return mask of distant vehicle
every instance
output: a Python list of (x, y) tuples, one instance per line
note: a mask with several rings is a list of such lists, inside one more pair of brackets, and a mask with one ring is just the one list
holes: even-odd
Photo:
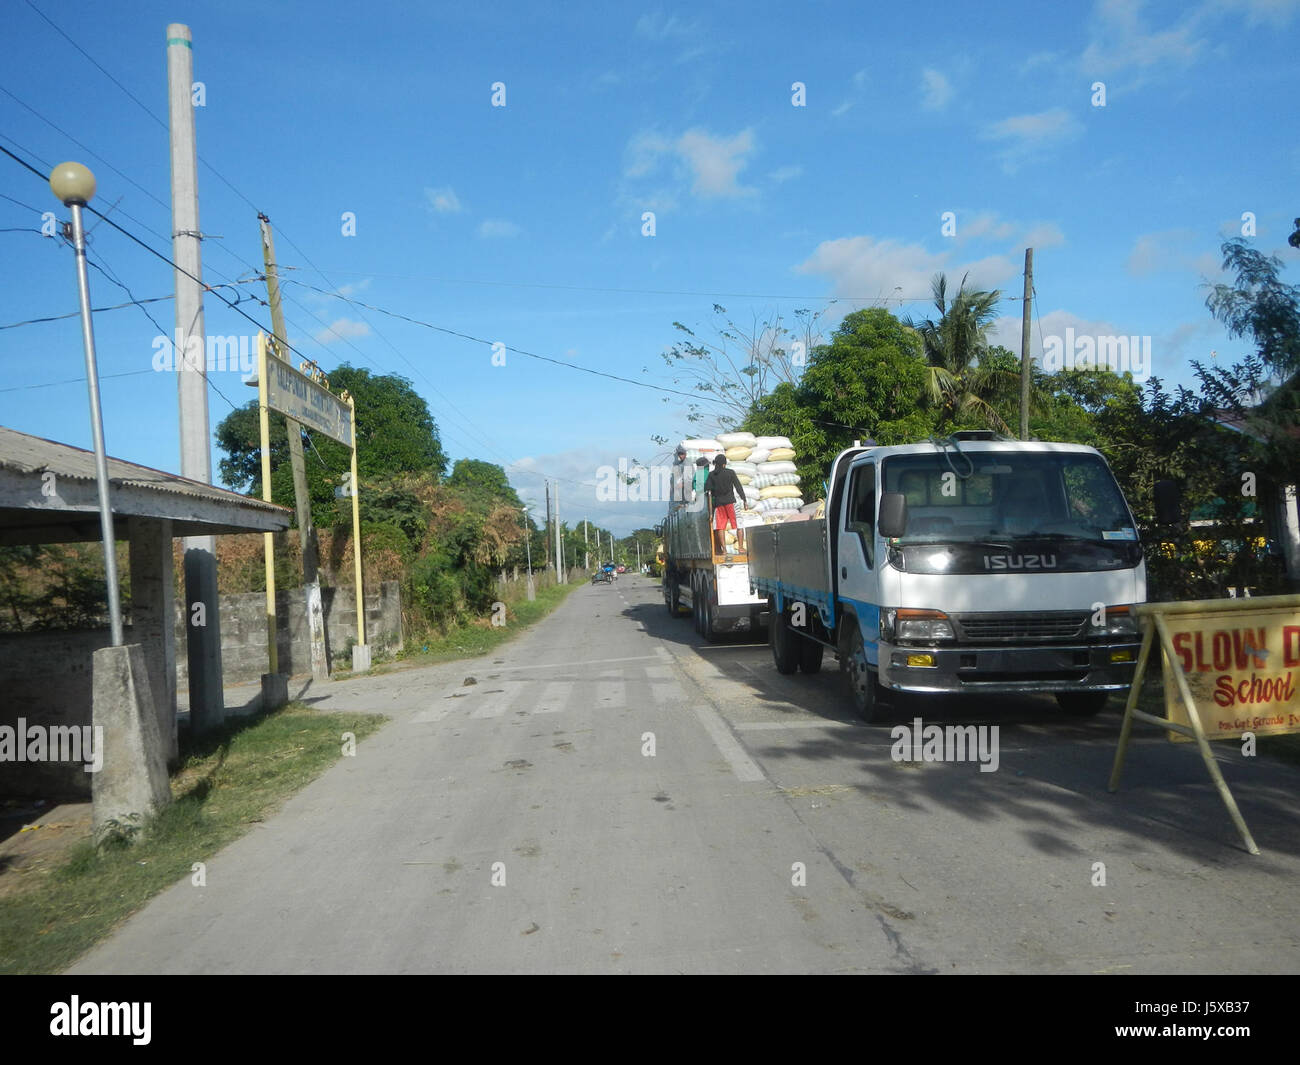
[(626, 566), (621, 564), (617, 566), (616, 572), (619, 574), (624, 574), (626, 571)]

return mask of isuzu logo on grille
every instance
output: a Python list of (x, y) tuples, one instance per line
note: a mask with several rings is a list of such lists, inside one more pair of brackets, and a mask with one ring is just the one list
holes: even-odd
[(1053, 554), (991, 555), (983, 555), (985, 570), (1023, 570), (1055, 569), (1057, 564), (1057, 557)]

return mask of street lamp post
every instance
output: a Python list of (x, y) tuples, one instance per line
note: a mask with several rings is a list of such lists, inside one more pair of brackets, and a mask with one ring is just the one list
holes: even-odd
[(52, 192), (71, 212), (71, 224), (79, 290), (84, 352), (90, 404), (92, 434), (94, 443), (101, 529), (103, 543), (112, 646), (123, 646), (124, 640), (120, 605), (114, 529), (109, 494), (109, 485), (91, 310), (88, 287), (82, 207), (93, 198), (96, 188), (95, 176), (88, 168), (76, 162), (65, 162), (55, 167), (50, 174), (49, 182)]
[(524, 526), (528, 573), (527, 574), (527, 598), (531, 601), (535, 600), (536, 593), (531, 564), (531, 532), (526, 521), (530, 507), (521, 508), (524, 518)]

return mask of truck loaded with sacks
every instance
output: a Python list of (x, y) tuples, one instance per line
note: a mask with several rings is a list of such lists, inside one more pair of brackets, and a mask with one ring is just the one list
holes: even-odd
[(1109, 693), (1129, 688), (1141, 642), (1132, 607), (1146, 598), (1145, 564), (1134, 518), (1103, 456), (1086, 445), (1011, 441), (990, 432), (965, 432), (940, 441), (898, 446), (857, 445), (840, 453), (832, 464), (823, 516), (796, 515), (781, 524), (756, 527), (749, 534), (749, 570), (753, 591), (767, 601), (769, 641), (776, 668), (782, 674), (818, 672), (826, 649), (837, 655), (855, 711), (868, 722), (878, 719), (890, 693), (1052, 693), (1067, 714), (1092, 714), (1104, 707)]
[[(678, 449), (679, 461), (673, 466), (671, 500), (662, 530), (664, 548), (662, 582), (665, 604), (673, 617), (689, 610), (698, 631), (711, 641), (724, 632), (758, 631), (764, 623), (767, 600), (751, 590), (746, 538), (752, 529), (787, 519), (805, 506), (794, 461), (795, 451), (787, 437), (738, 432), (722, 434), (714, 438), (683, 440)], [(703, 489), (703, 479), (720, 454), (740, 482), (745, 496), (734, 503), (737, 529), (715, 538), (710, 503)]]

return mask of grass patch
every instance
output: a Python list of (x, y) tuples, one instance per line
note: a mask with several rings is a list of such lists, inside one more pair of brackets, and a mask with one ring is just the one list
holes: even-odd
[[(75, 847), (66, 861), (35, 889), (0, 901), (0, 974), (60, 972), (161, 890), (192, 874), (192, 862), (205, 861), (260, 822), (341, 756), (342, 732), (353, 732), (358, 741), (378, 728), (387, 718), (357, 713), (323, 714), (296, 703), (266, 715), (236, 719), (194, 744), (182, 741), (182, 764), (170, 783), (176, 800), (138, 833), (128, 832)], [(123, 837), (138, 834), (135, 844)]]

